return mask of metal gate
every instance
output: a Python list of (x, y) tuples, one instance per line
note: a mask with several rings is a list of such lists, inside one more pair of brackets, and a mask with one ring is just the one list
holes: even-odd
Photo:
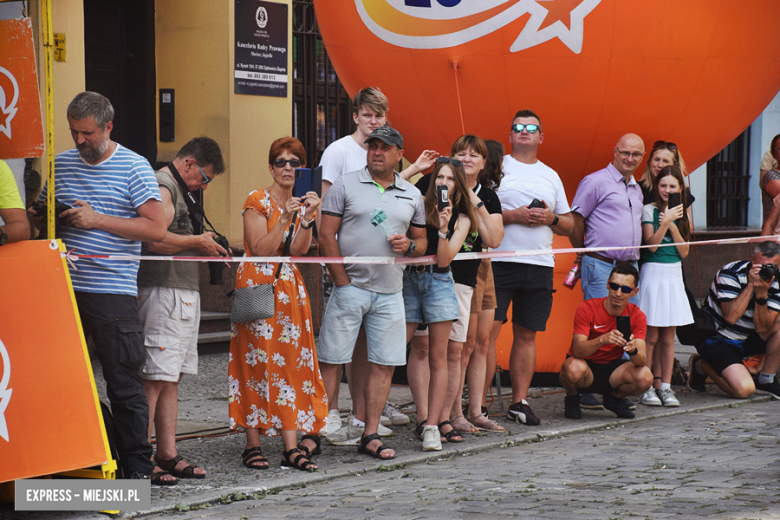
[(751, 176), (749, 174), (750, 127), (719, 153), (707, 162), (707, 228), (723, 228), (746, 227), (748, 223), (749, 185)]

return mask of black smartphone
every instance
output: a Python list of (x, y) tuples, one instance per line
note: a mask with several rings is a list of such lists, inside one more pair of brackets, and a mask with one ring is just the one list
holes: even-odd
[(670, 193), (668, 199), (668, 206), (669, 208), (673, 208), (680, 205), (681, 203), (681, 194), (679, 193)]
[(545, 208), (546, 204), (542, 201), (540, 200), (535, 198), (528, 206), (529, 209), (536, 208)]
[(617, 330), (621, 333), (626, 341), (630, 341), (631, 331), (630, 316), (616, 316), (616, 326)]
[(314, 191), (313, 173), (311, 169), (307, 168), (297, 168), (295, 171), (295, 183), (293, 189), (293, 197), (299, 198), (305, 196), (309, 191)]
[(439, 185), (437, 187), (438, 211), (443, 211), (448, 205), (448, 186)]

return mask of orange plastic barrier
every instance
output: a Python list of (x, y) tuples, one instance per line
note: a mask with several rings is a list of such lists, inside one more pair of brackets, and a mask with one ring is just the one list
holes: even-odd
[(61, 245), (48, 241), (33, 241), (6, 245), (0, 248), (0, 482), (80, 469), (106, 463), (110, 457), (99, 410), (99, 404), (66, 262), (60, 255)]

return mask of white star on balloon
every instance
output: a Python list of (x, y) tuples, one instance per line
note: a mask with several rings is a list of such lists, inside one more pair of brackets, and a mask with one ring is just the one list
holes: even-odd
[(11, 370), (10, 363), (10, 357), (2, 341), (0, 341), (0, 360), (2, 360), (3, 368), (3, 373), (0, 379), (0, 437), (9, 443), (9, 434), (5, 417), (5, 411), (9, 403), (12, 392), (12, 390), (8, 388), (10, 381)]
[(585, 0), (570, 12), (571, 23), (571, 29), (567, 28), (565, 24), (559, 20), (540, 31), (539, 29), (547, 16), (549, 11), (537, 2), (545, 0), (523, 0), (521, 3), (531, 17), (518, 37), (510, 48), (511, 53), (521, 51), (543, 43), (557, 37), (563, 43), (574, 53), (579, 54), (582, 49), (584, 34), (584, 19), (602, 0)]

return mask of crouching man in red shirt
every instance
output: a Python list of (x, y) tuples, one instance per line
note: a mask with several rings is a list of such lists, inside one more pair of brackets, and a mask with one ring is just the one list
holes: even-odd
[[(652, 385), (653, 375), (646, 366), (645, 341), (647, 323), (645, 314), (628, 300), (638, 292), (638, 271), (630, 264), (619, 264), (611, 271), (607, 285), (609, 295), (605, 298), (596, 298), (583, 301), (578, 307), (575, 317), (572, 344), (560, 373), (560, 380), (567, 394), (565, 398), (565, 417), (572, 419), (582, 419), (579, 393), (602, 393), (604, 407), (614, 413), (620, 418), (634, 418), (634, 413), (628, 409), (625, 397), (643, 394)], [(618, 328), (616, 317), (627, 316), (630, 320), (630, 338), (627, 342)], [(623, 360), (624, 353), (629, 357)]]

